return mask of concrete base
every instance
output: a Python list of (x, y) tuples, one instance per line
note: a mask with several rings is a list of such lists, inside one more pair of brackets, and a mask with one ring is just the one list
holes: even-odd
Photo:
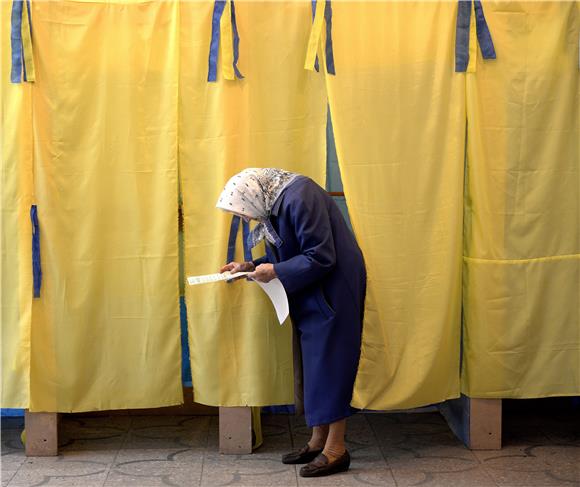
[(32, 413), (26, 410), (25, 415), (25, 430), (26, 434), (25, 447), (25, 452), (26, 456), (58, 456), (58, 413)]
[(488, 399), (472, 398), (462, 395), (457, 399), (445, 401), (439, 405), (440, 412), (444, 416), (453, 432), (470, 450), (500, 450), (502, 443), (502, 399)]
[(252, 416), (250, 407), (219, 407), (219, 451), (223, 454), (250, 454), (252, 451)]

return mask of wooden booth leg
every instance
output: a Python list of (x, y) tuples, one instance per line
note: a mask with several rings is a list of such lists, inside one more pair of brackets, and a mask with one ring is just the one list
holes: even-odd
[(219, 407), (219, 451), (223, 454), (248, 454), (252, 452), (252, 416), (250, 407)]
[(502, 412), (502, 399), (491, 399), (471, 398), (461, 394), (460, 398), (446, 401), (439, 406), (440, 411), (454, 433), (470, 450), (501, 450)]
[(58, 456), (58, 413), (32, 413), (27, 410), (25, 413), (25, 450), (26, 456)]

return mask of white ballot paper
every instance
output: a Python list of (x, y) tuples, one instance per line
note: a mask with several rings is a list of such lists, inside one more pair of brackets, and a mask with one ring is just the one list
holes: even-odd
[(289, 315), (289, 305), (287, 295), (281, 281), (277, 278), (275, 278), (267, 283), (256, 281), (252, 281), (260, 286), (269, 297), (275, 309), (280, 325), (282, 325)]
[(195, 285), (221, 281), (227, 281), (232, 280), (245, 275), (249, 274), (249, 272), (240, 272), (232, 274), (229, 272), (223, 272), (225, 273), (209, 274), (210, 275), (191, 276), (187, 278), (189, 285)]
[[(267, 283), (253, 281), (261, 287), (270, 299), (275, 309), (280, 325), (282, 325), (289, 315), (289, 307), (287, 295), (283, 286), (280, 280), (276, 278)], [(235, 273), (226, 272), (222, 273), (187, 277), (188, 285), (195, 285), (223, 281), (229, 281), (249, 274), (249, 272), (241, 272)]]

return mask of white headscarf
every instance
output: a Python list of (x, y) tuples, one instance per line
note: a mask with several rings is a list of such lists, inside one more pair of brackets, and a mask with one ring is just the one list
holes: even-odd
[(265, 238), (274, 245), (278, 246), (282, 243), (269, 222), (270, 213), (274, 204), (284, 189), (296, 178), (298, 174), (274, 168), (248, 168), (233, 176), (227, 183), (218, 200), (216, 207), (226, 211), (233, 212), (254, 219), (258, 220), (258, 224), (251, 233), (249, 239), (250, 249), (256, 245)]

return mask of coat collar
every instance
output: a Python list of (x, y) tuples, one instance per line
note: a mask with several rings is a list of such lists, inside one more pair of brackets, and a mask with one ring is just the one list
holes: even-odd
[(292, 187), (295, 181), (303, 180), (305, 177), (301, 175), (297, 175), (291, 183), (286, 186), (275, 201), (270, 212), (270, 216), (278, 216), (280, 207), (283, 199), (288, 192), (292, 191)]
[(284, 196), (285, 192), (285, 190), (277, 199), (272, 207), (270, 214), (273, 216), (278, 216), (280, 206)]

